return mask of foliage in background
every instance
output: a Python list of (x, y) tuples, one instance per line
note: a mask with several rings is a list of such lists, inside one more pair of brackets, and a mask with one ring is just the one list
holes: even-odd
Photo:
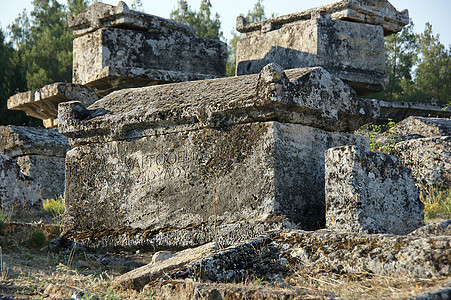
[(0, 125), (14, 124), (19, 125), (40, 126), (42, 122), (36, 119), (27, 117), (23, 112), (17, 112), (6, 110), (7, 99), (16, 93), (39, 88), (47, 84), (55, 82), (72, 82), (72, 43), (74, 36), (67, 26), (67, 14), (75, 16), (88, 7), (89, 0), (67, 0), (67, 6), (62, 5), (56, 0), (32, 0), (33, 9), (28, 13), (25, 9), (8, 28), (9, 42), (6, 41), (5, 33), (1, 30), (0, 37)]
[(43, 200), (43, 201), (42, 205), (44, 210), (50, 213), (53, 217), (54, 221), (56, 225), (63, 225), (63, 221), (65, 209), (65, 202), (63, 197), (61, 196), (60, 196), (56, 199), (49, 199)]
[(426, 23), (424, 32), (420, 34), (414, 34), (413, 29), (414, 24), (411, 22), (408, 26), (404, 27), (401, 32), (385, 38), (385, 46), (387, 73), (389, 78), (388, 87), (382, 92), (370, 96), (368, 97), (390, 101), (429, 102), (444, 104), (451, 104), (451, 45), (447, 50), (444, 45), (440, 43), (439, 35), (434, 35), (431, 24)]
[(369, 138), (370, 144), (370, 151), (377, 152), (389, 154), (395, 154), (395, 144), (402, 141), (400, 136), (393, 133), (390, 129), (394, 128), (397, 124), (392, 120), (390, 118), (388, 123), (384, 125), (379, 125), (371, 124), (363, 126), (355, 132), (356, 135), (365, 136)]
[(182, 24), (184, 24), (193, 27), (196, 31), (196, 35), (200, 37), (219, 40), (223, 39), (223, 34), (221, 30), (221, 23), (219, 13), (216, 13), (213, 18), (211, 11), (211, 4), (210, 0), (202, 0), (198, 11), (193, 11), (186, 0), (179, 0), (177, 8), (170, 12), (170, 19)]

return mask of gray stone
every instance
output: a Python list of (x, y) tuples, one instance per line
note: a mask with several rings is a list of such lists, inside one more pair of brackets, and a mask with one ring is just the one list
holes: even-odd
[(117, 91), (98, 101), (87, 110), (80, 104), (74, 102), (62, 103), (59, 112), (59, 131), (70, 139), (72, 145), (136, 138), (211, 127), (218, 127), (258, 121), (275, 121), (302, 124), (328, 130), (341, 131), (354, 131), (362, 125), (375, 119), (379, 113), (379, 107), (374, 102), (359, 98), (351, 88), (322, 68), (310, 68), (291, 70), (284, 72), (276, 65), (272, 64), (265, 67), (259, 75), (253, 75), (173, 84)]
[(360, 96), (384, 90), (387, 80), (385, 71), (384, 40), (383, 30), (381, 26), (336, 20), (312, 18), (314, 19), (294, 19), (281, 24), (269, 20), (264, 22), (276, 24), (273, 30), (261, 30), (242, 32), (242, 36), (237, 45), (237, 67), (236, 74), (241, 75), (257, 73), (268, 63), (276, 63), (285, 69), (289, 69), (306, 67), (321, 66), (353, 87)]
[(40, 155), (24, 155), (16, 158), (17, 163), (20, 167), (22, 173), (32, 178), (41, 185), (42, 199), (58, 198), (60, 196), (64, 196), (65, 182), (65, 157), (59, 157)]
[(324, 151), (330, 147), (353, 144), (368, 148), (368, 140), (347, 133), (329, 132), (302, 125), (273, 122), (257, 122), (220, 128), (207, 128), (195, 131), (185, 131), (130, 140), (94, 143), (77, 147), (68, 152), (66, 158), (66, 227), (70, 230), (83, 230), (101, 227), (116, 228), (127, 226), (144, 228), (170, 226), (181, 227), (206, 223), (212, 224), (218, 221), (228, 223), (255, 218), (264, 219), (272, 215), (286, 215), (289, 221), (304, 228), (314, 229), (324, 226)]
[(424, 206), (419, 199), (418, 192), (409, 169), (404, 167), (401, 162), (394, 156), (381, 153), (368, 152), (355, 146), (346, 146), (326, 150), (326, 178), (325, 182), (326, 198), (326, 227), (332, 230), (373, 233), (385, 233), (406, 234), (422, 226), (424, 215), (423, 211)]
[(98, 100), (100, 96), (90, 88), (81, 85), (69, 83), (54, 83), (35, 90), (16, 94), (10, 97), (7, 102), (8, 109), (13, 110), (22, 110), (28, 115), (43, 120), (44, 126), (47, 128), (52, 128), (57, 127), (57, 123), (58, 103), (66, 101), (79, 101), (88, 106)]
[(51, 130), (42, 128), (38, 128), (21, 126), (0, 126), (0, 153), (4, 154), (11, 157), (15, 157), (27, 155), (40, 155), (64, 158), (67, 152), (70, 148), (70, 146), (67, 138), (60, 134), (55, 130)]
[[(367, 273), (393, 277), (436, 278), (449, 276), (450, 271), (451, 237), (435, 237), (423, 238), (408, 236), (386, 235), (381, 234), (339, 233), (324, 230), (312, 232), (298, 230), (274, 232), (265, 236), (204, 255), (198, 259), (181, 264), (167, 272), (163, 278), (177, 277), (216, 282), (244, 282), (248, 277), (257, 278), (272, 282), (285, 277), (291, 273), (287, 270), (298, 270), (301, 266), (306, 271), (310, 267), (340, 274)], [(158, 275), (153, 277), (148, 276), (139, 282), (134, 288), (139, 288), (144, 284), (151, 281), (156, 282), (163, 276)]]
[(237, 24), (237, 31), (241, 32), (245, 32), (261, 30), (261, 31), (276, 30), (285, 24), (301, 20), (305, 20), (317, 18), (325, 18), (335, 20), (345, 20), (359, 23), (363, 23), (382, 26), (384, 30), (384, 35), (400, 32), (404, 26), (409, 23), (409, 17), (408, 10), (404, 10), (399, 13), (387, 0), (375, 0), (371, 1), (357, 0), (342, 0), (335, 3), (325, 6), (311, 9), (297, 13), (290, 14), (267, 20), (250, 24), (243, 18), (239, 18)]
[(23, 174), (15, 160), (0, 153), (0, 190), (1, 208), (5, 213), (13, 215), (20, 214), (22, 210), (34, 210), (40, 206), (42, 197), (42, 188), (40, 184), (31, 178)]
[(195, 30), (188, 26), (166, 19), (160, 17), (129, 9), (125, 2), (119, 1), (117, 6), (110, 5), (99, 2), (95, 2), (86, 10), (75, 17), (68, 15), (68, 26), (73, 32), (75, 36), (81, 36), (102, 28), (118, 28), (142, 31), (171, 33), (172, 32), (179, 32), (189, 36), (195, 36)]
[(386, 123), (390, 120), (398, 123), (407, 118), (411, 116), (416, 116), (438, 118), (451, 118), (451, 107), (447, 107), (443, 105), (428, 103), (399, 102), (392, 102), (373, 99), (373, 100), (380, 108), (380, 115), (377, 121), (379, 123)]
[(443, 221), (439, 221), (422, 227), (410, 233), (409, 235), (421, 237), (442, 236), (451, 236), (451, 220), (445, 220)]
[(193, 261), (198, 260), (216, 250), (216, 246), (215, 243), (209, 243), (196, 248), (184, 250), (169, 258), (159, 262), (151, 263), (124, 274), (114, 279), (113, 284), (118, 285), (124, 288), (129, 288), (142, 289), (148, 282), (156, 279), (157, 278), (174, 269), (182, 267)]
[(393, 128), (390, 131), (395, 134), (399, 135), (404, 140), (415, 138), (428, 138), (446, 136), (451, 136), (451, 119), (441, 118), (432, 118), (413, 116), (411, 116), (399, 123)]
[(448, 188), (451, 184), (451, 136), (446, 136), (442, 137), (438, 137), (414, 139), (398, 143), (395, 146), (395, 150), (396, 154), (403, 162), (407, 166), (412, 170), (412, 174), (417, 184), (421, 186), (436, 186), (442, 188)]
[(225, 76), (226, 44), (220, 41), (196, 37), (193, 29), (169, 20), (127, 9), (129, 8), (121, 1), (117, 7), (101, 3), (95, 3), (77, 17), (68, 21), (70, 27), (78, 37), (74, 40), (73, 47), (74, 56), (73, 77), (73, 82), (83, 84), (93, 88), (104, 96), (114, 90), (130, 87), (136, 87), (164, 83), (213, 78)]

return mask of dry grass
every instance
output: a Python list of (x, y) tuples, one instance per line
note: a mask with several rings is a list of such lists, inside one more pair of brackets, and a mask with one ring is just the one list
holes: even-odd
[(295, 270), (293, 275), (285, 279), (285, 282), (296, 289), (303, 290), (307, 295), (338, 299), (406, 299), (440, 287), (451, 285), (451, 278), (426, 279), (403, 277), (396, 277), (384, 276), (366, 273), (339, 274), (323, 270), (314, 270), (308, 267), (299, 267)]

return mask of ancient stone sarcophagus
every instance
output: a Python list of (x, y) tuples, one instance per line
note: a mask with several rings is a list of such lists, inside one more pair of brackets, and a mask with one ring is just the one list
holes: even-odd
[(181, 228), (203, 224), (230, 224), (244, 220), (264, 220), (273, 216), (285, 217), (288, 222), (310, 230), (325, 226), (324, 176), (324, 151), (331, 147), (353, 144), (368, 148), (367, 139), (349, 133), (378, 115), (378, 109), (372, 101), (359, 98), (351, 88), (322, 68), (309, 68), (283, 71), (278, 65), (268, 65), (260, 74), (147, 87), (117, 91), (105, 97), (86, 109), (80, 102), (66, 102), (59, 105), (59, 129), (75, 148), (68, 152), (66, 159), (66, 230), (87, 230), (101, 227), (116, 228), (127, 226), (135, 228), (162, 228), (166, 226)]
[(225, 43), (215, 40), (196, 37), (194, 29), (173, 21), (129, 9), (125, 3), (121, 1), (115, 6), (96, 2), (75, 18), (69, 18), (69, 27), (77, 37), (73, 43), (74, 53), (73, 82), (83, 84), (93, 88), (102, 95), (114, 90), (129, 87), (136, 87), (154, 84), (214, 78), (225, 76), (226, 47)]
[(399, 12), (386, 0), (363, 1), (359, 0), (344, 0), (326, 6), (250, 24), (244, 17), (237, 17), (237, 31), (241, 32), (241, 39), (237, 45), (237, 75), (258, 73), (266, 64), (274, 62), (287, 69), (316, 66), (321, 66), (353, 87), (360, 96), (384, 90), (387, 81), (384, 48), (384, 36), (398, 32), (409, 22), (408, 11)]

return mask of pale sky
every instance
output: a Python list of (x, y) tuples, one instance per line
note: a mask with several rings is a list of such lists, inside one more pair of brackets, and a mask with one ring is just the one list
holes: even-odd
[[(451, 23), (450, 19), (451, 5), (451, 0), (389, 0), (399, 12), (404, 9), (409, 9), (409, 14), (415, 25), (415, 32), (423, 32), (426, 21), (431, 23), (435, 34), (439, 33), (441, 42), (446, 46), (451, 45)], [(240, 13), (245, 14), (252, 9), (257, 0), (211, 0), (213, 12), (217, 12), (220, 15), (222, 23), (222, 30), (226, 39), (231, 38), (231, 33), (235, 27), (235, 19)], [(315, 7), (321, 6), (335, 2), (335, 0), (264, 0), (263, 3), (267, 15), (274, 13), (280, 16), (285, 14), (292, 13)], [(29, 12), (32, 9), (31, 0), (0, 0), (0, 26), (4, 29), (15, 19), (25, 7)], [(151, 14), (166, 18), (168, 18), (170, 13), (177, 5), (177, 0), (142, 0), (145, 12)], [(198, 10), (201, 0), (187, 0), (192, 9)], [(102, 2), (110, 4), (117, 5), (118, 1), (104, 0)], [(126, 3), (130, 5), (133, 0), (125, 0)], [(59, 0), (60, 3), (66, 3), (66, 0)]]

